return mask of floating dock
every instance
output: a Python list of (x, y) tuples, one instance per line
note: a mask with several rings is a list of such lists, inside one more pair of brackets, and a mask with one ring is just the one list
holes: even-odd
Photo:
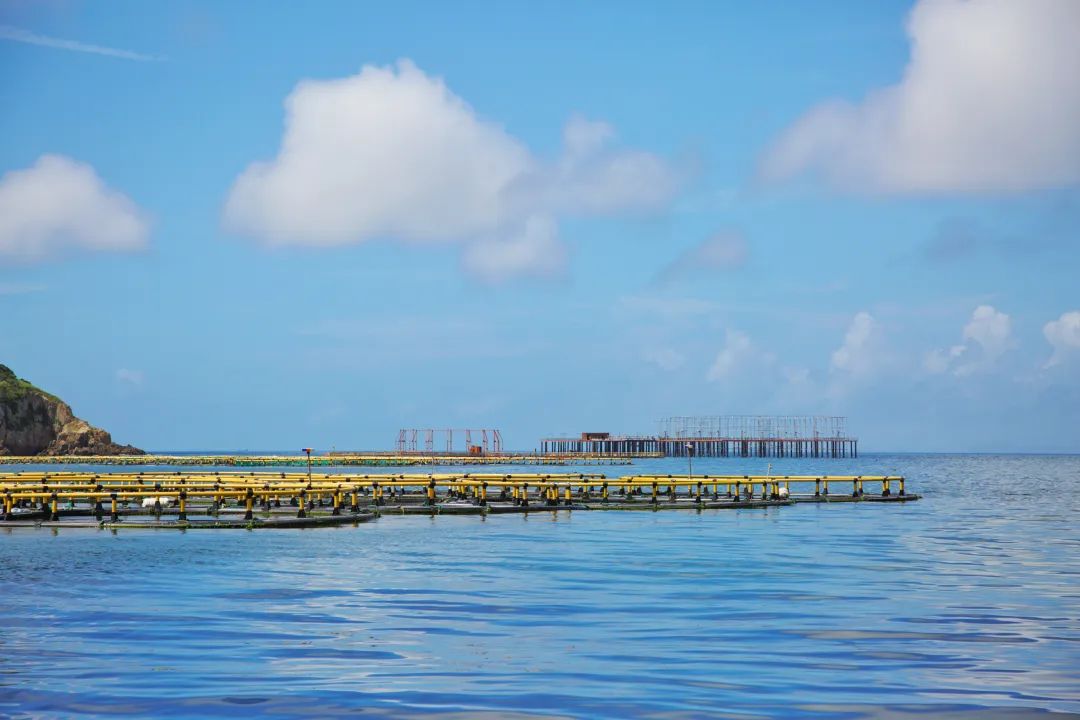
[(907, 492), (902, 476), (869, 476), (631, 475), (608, 479), (604, 474), (442, 474), (352, 475), (275, 472), (176, 472), (124, 473), (36, 472), (0, 474), (0, 528), (25, 526), (177, 529), (307, 527), (361, 523), (392, 514), (485, 514), (603, 510), (642, 511), (765, 508), (803, 503), (906, 502), (920, 498)]

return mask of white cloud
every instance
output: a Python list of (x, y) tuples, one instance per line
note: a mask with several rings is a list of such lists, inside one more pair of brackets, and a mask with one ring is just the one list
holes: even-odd
[(462, 264), (466, 271), (484, 281), (493, 284), (505, 282), (517, 276), (552, 277), (560, 274), (564, 271), (567, 259), (566, 248), (558, 241), (556, 224), (550, 217), (537, 216), (528, 219), (520, 232), (505, 238), (492, 238), (472, 242), (463, 249)]
[(74, 248), (98, 251), (134, 251), (146, 246), (150, 224), (144, 212), (126, 196), (106, 186), (92, 167), (61, 155), (42, 155), (31, 168), (7, 172), (0, 180), (0, 262), (41, 260)]
[(1010, 346), (1011, 326), (1010, 317), (988, 305), (983, 305), (976, 308), (971, 319), (964, 327), (962, 336), (963, 340), (976, 343), (982, 348), (987, 357), (995, 359), (1005, 352)]
[(680, 353), (672, 348), (664, 347), (654, 347), (643, 350), (642, 357), (646, 362), (656, 366), (665, 371), (673, 371), (682, 367), (685, 361), (685, 357)]
[(790, 412), (792, 408), (804, 408), (816, 406), (821, 401), (821, 389), (807, 367), (782, 363), (777, 353), (765, 348), (742, 331), (728, 329), (725, 334), (724, 344), (708, 369), (705, 379), (722, 387), (724, 403), (730, 407), (740, 406), (754, 412), (771, 411)]
[(880, 348), (880, 327), (868, 312), (862, 311), (855, 315), (845, 334), (843, 344), (831, 355), (831, 367), (833, 371), (847, 373), (854, 376), (862, 376), (870, 374), (878, 368), (881, 357)]
[(145, 380), (145, 375), (142, 371), (123, 368), (116, 370), (116, 378), (119, 382), (137, 387), (142, 386)]
[(25, 29), (7, 25), (0, 25), (0, 39), (53, 48), (112, 57), (122, 59), (145, 62), (164, 61), (163, 57), (139, 53), (131, 51), (41, 35)]
[(414, 242), (457, 242), (467, 244), (462, 266), (486, 278), (512, 274), (549, 275), (554, 271), (549, 255), (557, 243), (558, 217), (652, 211), (667, 205), (676, 192), (677, 174), (664, 160), (645, 152), (615, 148), (611, 126), (574, 117), (564, 127), (563, 151), (555, 161), (544, 161), (498, 125), (484, 119), (437, 78), (428, 75), (406, 59), (391, 67), (365, 66), (358, 75), (335, 80), (300, 82), (286, 100), (286, 129), (276, 159), (250, 165), (235, 181), (223, 210), (226, 228), (273, 245), (342, 245), (383, 238)]
[(746, 334), (740, 331), (728, 329), (725, 334), (725, 343), (707, 372), (707, 381), (720, 381), (727, 380), (735, 376), (741, 371), (753, 366), (772, 365), (775, 361), (775, 357), (769, 353), (761, 351)]
[(935, 349), (927, 353), (924, 359), (923, 366), (926, 371), (932, 374), (942, 374), (948, 371), (950, 366), (954, 360), (962, 355), (965, 350), (965, 346), (961, 345), (951, 347), (947, 350)]
[(1053, 348), (1053, 354), (1047, 362), (1045, 367), (1051, 367), (1062, 363), (1067, 355), (1080, 351), (1080, 310), (1063, 313), (1059, 319), (1048, 322), (1043, 329), (1044, 335)]
[(977, 306), (962, 332), (962, 343), (952, 346), (946, 350), (934, 350), (927, 354), (923, 362), (924, 369), (933, 374), (941, 374), (951, 371), (954, 375), (963, 376), (982, 370), (986, 370), (995, 365), (999, 358), (1013, 346), (1011, 320), (1009, 316), (988, 305)]
[(301, 82), (286, 99), (286, 128), (279, 154), (273, 161), (253, 164), (235, 181), (225, 208), (225, 219), (231, 229), (257, 237), (271, 244), (336, 245), (387, 236), (416, 241), (441, 241), (492, 232), (502, 224), (505, 205), (501, 196), (508, 184), (531, 170), (532, 160), (526, 148), (497, 125), (483, 120), (437, 78), (430, 77), (406, 60), (395, 69), (367, 66), (357, 75), (336, 80)]
[(1080, 65), (1080, 3), (1072, 0), (921, 0), (907, 20), (912, 54), (899, 84), (871, 92), (859, 105), (840, 100), (828, 101), (810, 110), (782, 135), (763, 160), (761, 172), (766, 179), (777, 180), (816, 170), (835, 184), (849, 189), (893, 192), (1014, 191), (1080, 182), (1080, 87), (1075, 74)]
[(661, 210), (673, 197), (677, 189), (677, 176), (667, 162), (652, 153), (613, 147), (615, 131), (609, 124), (574, 116), (563, 127), (563, 153), (556, 162), (547, 164), (537, 161), (507, 188), (506, 197), (512, 212), (533, 212), (546, 210), (557, 214), (580, 215), (606, 215), (629, 211), (640, 213)]
[(740, 233), (732, 231), (724, 231), (714, 235), (686, 251), (657, 274), (657, 281), (663, 284), (669, 283), (685, 276), (704, 271), (723, 271), (737, 269), (745, 264), (749, 255), (749, 249), (745, 237)]

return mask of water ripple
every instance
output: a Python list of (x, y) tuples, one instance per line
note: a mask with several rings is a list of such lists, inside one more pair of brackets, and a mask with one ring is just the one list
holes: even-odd
[[(925, 501), (902, 506), (838, 505), (689, 513), (575, 513), (571, 515), (399, 517), (323, 532), (185, 533), (20, 530), (0, 532), (0, 717), (241, 717), (434, 716), (442, 718), (696, 718), (701, 717), (1034, 718), (1053, 712), (1080, 712), (1080, 538), (1074, 526), (1080, 506), (1080, 457), (913, 455), (832, 462), (773, 461), (776, 473), (904, 473)], [(701, 472), (757, 472), (757, 461), (702, 461)], [(657, 461), (634, 470), (679, 473), (683, 466)]]

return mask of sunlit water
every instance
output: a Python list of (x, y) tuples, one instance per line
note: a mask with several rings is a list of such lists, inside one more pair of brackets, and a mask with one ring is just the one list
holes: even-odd
[[(650, 718), (732, 717), (1025, 717), (1051, 711), (1080, 712), (1080, 457), (898, 455), (839, 461), (773, 460), (774, 473), (901, 473), (924, 499), (916, 503), (805, 505), (767, 509), (617, 513), (593, 512), (493, 516), (389, 517), (355, 527), (300, 530), (179, 532), (0, 529), (0, 715), (44, 717), (139, 715), (163, 717), (248, 716), (376, 716)], [(764, 472), (767, 460), (696, 460), (694, 472)], [(684, 461), (641, 461), (633, 467), (589, 467), (612, 475), (634, 472), (685, 472)]]

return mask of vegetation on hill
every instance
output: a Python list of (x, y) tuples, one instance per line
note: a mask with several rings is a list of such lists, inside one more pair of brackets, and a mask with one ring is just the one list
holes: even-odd
[(114, 443), (109, 433), (75, 416), (70, 407), (59, 398), (18, 377), (9, 367), (0, 364), (0, 455), (32, 456), (37, 455), (69, 456), (76, 455), (117, 455), (144, 454), (138, 448)]
[(59, 402), (59, 398), (38, 388), (28, 381), (17, 377), (13, 371), (5, 365), (0, 364), (0, 402), (16, 401), (32, 393), (37, 393), (52, 400)]

